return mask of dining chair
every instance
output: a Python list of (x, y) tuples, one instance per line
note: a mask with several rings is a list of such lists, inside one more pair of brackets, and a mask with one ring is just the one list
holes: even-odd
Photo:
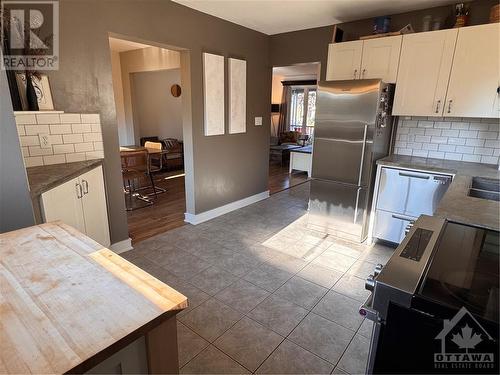
[[(154, 182), (152, 176), (149, 172), (148, 161), (149, 159), (147, 150), (138, 150), (134, 151), (121, 152), (121, 158), (122, 176), (124, 184), (124, 189), (125, 193), (132, 197), (147, 203), (147, 205), (152, 205), (153, 201), (147, 196), (140, 194), (139, 192), (142, 188), (135, 185), (145, 178), (149, 177), (154, 192)], [(137, 208), (127, 207), (128, 212)]]
[[(163, 157), (164, 151), (161, 142), (145, 141), (144, 147), (147, 149), (149, 158), (148, 163), (148, 170), (150, 175), (154, 180), (154, 174), (163, 171)], [(166, 192), (166, 189), (153, 185), (155, 190), (153, 194), (156, 196), (157, 193), (162, 193)]]

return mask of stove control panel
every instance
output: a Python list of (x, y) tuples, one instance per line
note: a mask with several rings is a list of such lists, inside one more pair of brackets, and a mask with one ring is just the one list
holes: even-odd
[(400, 257), (409, 259), (419, 262), (424, 252), (427, 247), (432, 236), (434, 232), (430, 230), (419, 228), (417, 228), (411, 237), (402, 251)]

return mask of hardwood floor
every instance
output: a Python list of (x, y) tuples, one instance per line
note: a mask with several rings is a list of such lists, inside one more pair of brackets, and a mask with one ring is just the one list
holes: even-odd
[[(185, 188), (183, 171), (175, 171), (155, 176), (155, 183), (160, 187), (164, 188), (168, 191), (158, 195), (153, 205), (127, 212), (128, 220), (129, 235), (133, 244), (167, 231), (185, 225), (184, 218), (184, 214), (186, 210), (185, 203)], [(288, 165), (281, 166), (279, 163), (272, 162), (269, 166), (269, 189), (271, 194), (281, 191), (305, 182), (308, 180), (306, 172), (294, 172), (291, 176), (288, 172)]]
[(150, 206), (127, 212), (128, 220), (129, 235), (133, 244), (145, 239), (178, 227), (185, 225), (184, 219), (185, 207), (185, 197), (184, 176), (183, 171), (175, 171), (155, 176), (155, 184), (167, 190), (165, 193), (158, 194), (154, 204)]
[(279, 163), (271, 162), (269, 166), (269, 186), (270, 194), (274, 194), (278, 192), (300, 184), (306, 182), (308, 179), (306, 172), (294, 172), (291, 174), (289, 174), (289, 165), (287, 164), (283, 166)]

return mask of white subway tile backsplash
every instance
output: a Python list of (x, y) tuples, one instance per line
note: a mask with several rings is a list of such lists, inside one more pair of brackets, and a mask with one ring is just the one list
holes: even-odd
[(424, 150), (413, 150), (412, 155), (412, 156), (423, 157), (427, 157), (428, 155), (428, 151)]
[(432, 158), (497, 164), (500, 156), (500, 124), (498, 119), (455, 118), (413, 117), (407, 116), (400, 118), (397, 133), (394, 153), (398, 154)]
[(67, 124), (56, 124), (54, 125), (50, 125), (50, 133), (53, 134), (70, 134), (72, 133), (72, 129), (71, 125)]
[(87, 142), (97, 142), (102, 141), (102, 134), (100, 133), (85, 133), (84, 135), (83, 133), (84, 141)]
[(53, 152), (55, 155), (60, 154), (74, 153), (75, 151), (75, 146), (72, 144), (64, 144), (60, 145), (54, 145), (53, 148)]
[(454, 152), (456, 147), (457, 146), (446, 144), (439, 144), (439, 148), (438, 149), (439, 151), (450, 152)]
[(484, 146), (487, 147), (495, 148), (496, 149), (500, 149), (500, 140), (496, 140), (496, 139), (494, 140), (485, 140)]
[(66, 143), (80, 143), (84, 142), (83, 134), (66, 134), (64, 135), (63, 136), (63, 142)]
[(65, 155), (51, 155), (47, 156), (43, 156), (43, 161), (44, 165), (59, 164), (66, 163), (66, 160)]
[(84, 143), (79, 143), (75, 144), (75, 151), (78, 152), (83, 152), (94, 151), (94, 144), (91, 142), (86, 142)]
[(493, 149), (489, 148), (475, 147), (474, 150), (474, 154), (489, 156), (493, 155)]
[(442, 159), (444, 158), (445, 154), (444, 152), (433, 151), (429, 151), (428, 156), (429, 158), (433, 158)]
[(441, 136), (453, 137), (458, 137), (459, 135), (459, 130), (442, 130)]
[(23, 125), (19, 125), (17, 126), (18, 136), (26, 135), (25, 130), (25, 126)]
[(37, 114), (36, 117), (37, 123), (40, 124), (58, 124), (60, 123), (60, 119), (59, 114)]
[(431, 140), (431, 136), (426, 135), (424, 136), (420, 135), (416, 135), (414, 139), (417, 142), (425, 143), (429, 143)]
[(53, 152), (52, 148), (42, 148), (39, 146), (29, 146), (28, 148), (29, 152), (29, 156), (36, 156), (51, 155), (54, 153)]
[(74, 162), (82, 161), (86, 160), (86, 154), (84, 153), (72, 153), (70, 154), (66, 154), (66, 161), (67, 163)]
[(25, 130), (25, 135), (29, 135), (48, 134), (49, 132), (49, 126), (47, 125), (26, 125), (24, 126)]
[(423, 143), (422, 148), (424, 150), (435, 151), (439, 150), (438, 149), (439, 144), (427, 143)]
[(486, 131), (480, 131), (477, 138), (482, 139), (497, 139), (498, 135), (498, 132), (489, 131), (485, 132)]
[(470, 129), (469, 128), (469, 123), (459, 122), (452, 122), (451, 125), (451, 129), (466, 130)]
[(434, 126), (434, 122), (432, 121), (418, 121), (418, 127), (421, 128), (433, 128)]
[(473, 162), (481, 162), (481, 156), (479, 155), (463, 154), (462, 159), (462, 161)]
[(465, 154), (474, 154), (474, 147), (466, 146), (457, 146), (455, 152)]
[(100, 124), (100, 118), (99, 114), (81, 114), (81, 122), (84, 123), (89, 123)]
[[(96, 114), (39, 113), (35, 114), (15, 113), (16, 122), (23, 155), (26, 167), (54, 164), (87, 160), (104, 157), (100, 121), (100, 116)], [(38, 134), (48, 134), (51, 146), (47, 148), (41, 148)], [(86, 140), (83, 139), (86, 134)]]
[(448, 139), (448, 144), (459, 145), (465, 145), (466, 143), (466, 139), (462, 138), (455, 138), (451, 137), (449, 138)]
[(409, 128), (409, 134), (420, 135), (425, 135), (426, 129), (414, 128)]
[(434, 128), (439, 129), (450, 129), (451, 127), (451, 122), (447, 121), (438, 121), (434, 122)]
[(478, 136), (478, 131), (462, 130), (460, 130), (459, 135), (460, 138), (465, 138), (470, 139), (479, 137)]
[(468, 146), (476, 146), (480, 147), (484, 146), (485, 142), (485, 140), (481, 139), (466, 139), (466, 143), (464, 143)]
[(104, 158), (104, 152), (102, 151), (93, 151), (91, 152), (87, 152), (86, 155), (86, 159), (88, 160), (95, 159)]
[(448, 139), (447, 137), (443, 137), (433, 136), (431, 139), (431, 143), (447, 143)]
[(80, 114), (60, 114), (60, 122), (63, 123), (79, 123), (81, 122), (81, 118)]
[(21, 136), (20, 139), (21, 146), (35, 146), (39, 145), (39, 137), (35, 135), (33, 136)]
[(37, 157), (25, 157), (24, 159), (25, 167), (30, 167), (39, 166), (43, 165), (43, 157), (39, 156)]
[(103, 149), (103, 142), (94, 142), (94, 150), (98, 151), (102, 151)]

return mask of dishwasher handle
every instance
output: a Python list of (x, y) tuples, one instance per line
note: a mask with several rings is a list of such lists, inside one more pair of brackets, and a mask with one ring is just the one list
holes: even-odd
[(425, 175), (415, 174), (404, 172), (399, 172), (399, 176), (412, 178), (425, 179), (427, 180), (430, 179), (430, 175)]

